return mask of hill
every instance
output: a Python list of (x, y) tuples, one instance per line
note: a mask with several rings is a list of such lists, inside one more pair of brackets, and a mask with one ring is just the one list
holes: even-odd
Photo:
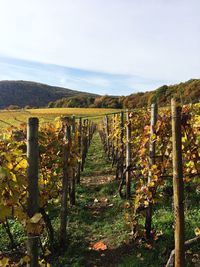
[(60, 87), (50, 86), (45, 84), (33, 82), (25, 81), (0, 81), (0, 108), (5, 108), (11, 106), (16, 106), (23, 107), (27, 106), (36, 107), (43, 107), (47, 106), (49, 102), (58, 100), (58, 99), (76, 96), (87, 97), (93, 97), (98, 95), (77, 91)]
[(157, 99), (160, 106), (164, 106), (169, 105), (172, 97), (177, 97), (182, 104), (191, 103), (196, 103), (200, 101), (200, 79), (193, 79), (186, 82), (170, 86), (164, 85), (153, 91), (135, 93), (125, 97), (121, 96), (102, 96), (73, 90), (60, 87), (51, 86), (44, 84), (26, 81), (0, 81), (0, 108), (4, 108), (17, 106), (22, 108), (26, 106), (35, 107), (81, 107), (86, 108), (86, 107), (109, 108), (137, 108), (146, 107), (150, 105), (154, 99)]
[(174, 97), (178, 98), (180, 102), (184, 104), (191, 103), (196, 103), (200, 101), (200, 79), (192, 79), (186, 82), (168, 86), (164, 85), (153, 91), (145, 92), (143, 92), (132, 94), (126, 97), (123, 103), (125, 108), (136, 108), (145, 107), (151, 104), (151, 102), (156, 98), (160, 106), (164, 106), (169, 105), (172, 97)]
[(164, 85), (155, 90), (150, 91), (146, 92), (141, 92), (135, 93), (125, 97), (121, 96), (96, 96), (98, 97), (90, 96), (91, 97), (85, 96), (86, 97), (80, 96), (74, 96), (66, 98), (60, 99), (56, 101), (49, 103), (49, 107), (86, 107), (109, 108), (140, 108), (149, 106), (156, 98), (160, 106), (165, 106), (169, 105), (172, 97), (176, 97), (180, 102), (184, 104), (191, 103), (196, 103), (200, 101), (200, 79), (193, 79), (186, 82), (178, 84), (168, 86)]
[(87, 107), (94, 108), (123, 108), (123, 103), (124, 97), (114, 96), (107, 96), (109, 95), (101, 96), (89, 96), (87, 95), (83, 96), (78, 95), (66, 98), (64, 98), (60, 99), (53, 102), (48, 103), (48, 107), (53, 108), (64, 107), (89, 108)]

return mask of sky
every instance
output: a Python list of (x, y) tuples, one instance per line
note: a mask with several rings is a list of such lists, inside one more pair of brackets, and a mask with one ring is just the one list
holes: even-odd
[(199, 51), (200, 43), (200, 18), (199, 14), (200, 6), (200, 0), (61, 0), (0, 0), (0, 80), (30, 80), (68, 88), (101, 94), (120, 95), (127, 95), (135, 92), (155, 89), (164, 84), (173, 84), (193, 78), (200, 78), (199, 72), (200, 68), (200, 55)]

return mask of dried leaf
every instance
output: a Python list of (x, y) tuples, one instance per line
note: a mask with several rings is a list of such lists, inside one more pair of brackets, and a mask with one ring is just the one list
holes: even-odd
[(94, 244), (92, 248), (94, 249), (92, 250), (106, 250), (107, 249), (107, 245), (106, 245), (102, 242), (98, 242)]

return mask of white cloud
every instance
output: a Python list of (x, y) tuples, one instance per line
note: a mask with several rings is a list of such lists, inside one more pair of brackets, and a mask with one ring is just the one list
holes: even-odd
[[(199, 34), (200, 22), (199, 12), (200, 4), (199, 0), (139, 0), (47, 0), (0, 0), (0, 34), (1, 38), (0, 49), (0, 54), (20, 58), (84, 69), (115, 73), (141, 76), (151, 79), (180, 81), (199, 77), (200, 61), (200, 38)], [(105, 81), (93, 79), (94, 85)]]
[(136, 76), (125, 75), (111, 74), (99, 72), (85, 71), (83, 70), (70, 68), (56, 65), (47, 64), (43, 64), (35, 62), (4, 57), (0, 57), (0, 80), (27, 80), (40, 82), (49, 84), (51, 85), (64, 87), (77, 90), (100, 94), (121, 95), (126, 95), (134, 92), (147, 90), (154, 89), (159, 86), (163, 85), (167, 81), (161, 80), (154, 80)]

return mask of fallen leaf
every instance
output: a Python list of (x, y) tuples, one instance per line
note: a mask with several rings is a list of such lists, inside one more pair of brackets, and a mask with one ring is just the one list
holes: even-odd
[(94, 249), (92, 250), (106, 250), (107, 248), (107, 246), (102, 242), (98, 242), (94, 244), (92, 248)]

